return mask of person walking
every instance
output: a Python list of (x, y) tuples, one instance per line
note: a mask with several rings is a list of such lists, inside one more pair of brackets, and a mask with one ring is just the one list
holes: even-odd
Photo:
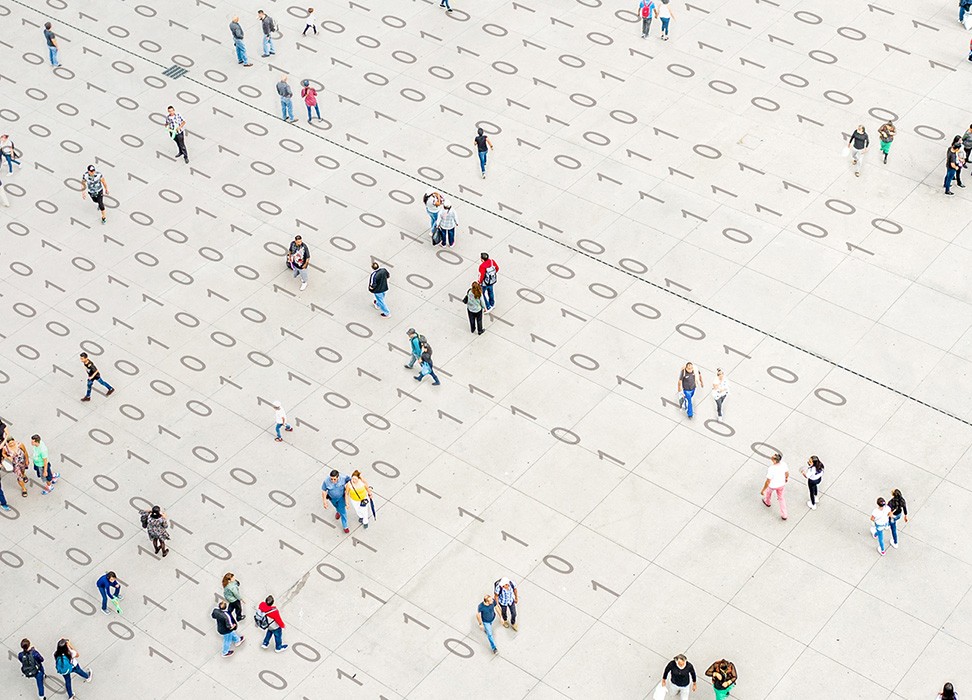
[(704, 387), (704, 383), (702, 377), (701, 372), (696, 370), (691, 362), (687, 362), (679, 374), (677, 385), (677, 390), (680, 394), (679, 403), (681, 409), (686, 411), (689, 418), (694, 416), (693, 397), (697, 387)]
[(725, 700), (728, 696), (738, 677), (733, 663), (725, 659), (715, 661), (705, 672), (705, 676), (711, 677), (716, 700)]
[(302, 88), (301, 95), (304, 99), (308, 117), (307, 120), (311, 124), (312, 116), (312, 108), (316, 114), (318, 120), (322, 121), (319, 108), (316, 89), (310, 86), (309, 80), (306, 79), (301, 82)]
[(725, 377), (724, 372), (721, 368), (717, 368), (716, 373), (716, 378), (712, 385), (712, 394), (716, 405), (718, 418), (722, 418), (724, 414), (723, 403), (729, 392), (729, 383)]
[(949, 149), (946, 156), (946, 163), (947, 169), (944, 182), (945, 195), (955, 195), (951, 190), (951, 183), (958, 173), (960, 168), (958, 156), (959, 146), (954, 143)]
[(809, 499), (807, 505), (811, 510), (815, 510), (817, 501), (819, 500), (818, 489), (824, 470), (824, 465), (817, 456), (813, 455), (808, 459), (806, 468), (801, 469), (801, 473), (807, 480), (809, 495)]
[(965, 166), (967, 169), (969, 159), (972, 158), (972, 124), (962, 137), (962, 143), (964, 151), (966, 164)]
[(442, 211), (438, 217), (437, 226), (440, 237), (440, 245), (444, 246), (448, 243), (450, 247), (454, 246), (455, 238), (455, 233), (458, 223), (451, 201), (447, 200), (442, 203)]
[(28, 638), (23, 638), (20, 644), (22, 651), (18, 653), (17, 657), (21, 664), (21, 670), (24, 676), (32, 679), (36, 682), (38, 697), (42, 700), (46, 700), (44, 684), (45, 670), (43, 665), (44, 659), (40, 652), (36, 650)]
[(116, 599), (121, 600), (122, 596), (120, 592), (121, 588), (114, 571), (109, 571), (96, 580), (96, 585), (102, 597), (102, 604), (101, 609), (103, 614), (110, 615), (107, 605), (109, 600)]
[(789, 478), (788, 466), (782, 461), (782, 457), (779, 453), (775, 453), (770, 457), (771, 463), (767, 471), (766, 479), (760, 493), (763, 503), (767, 507), (771, 507), (772, 493), (776, 493), (782, 519), (786, 521), (788, 517), (784, 491)]
[(440, 8), (441, 7), (445, 8), (448, 13), (451, 13), (453, 11), (450, 5), (450, 0), (441, 0), (440, 4)]
[(958, 695), (955, 693), (953, 685), (951, 682), (946, 682), (943, 687), (942, 691), (937, 694), (938, 700), (958, 700)]
[[(500, 609), (504, 628), (512, 626), (513, 631), (518, 631), (516, 606), (518, 603), (518, 590), (514, 582), (506, 576), (494, 582), (494, 594), (496, 597), (496, 602)], [(509, 613), (509, 621), (507, 621), (507, 613)]]
[(296, 122), (293, 112), (292, 98), (293, 94), (288, 82), (288, 75), (281, 75), (280, 79), (276, 85), (276, 90), (279, 96), (280, 100), (282, 115), (282, 119), (286, 122)]
[(262, 10), (259, 10), (257, 14), (260, 21), (263, 34), (263, 52), (262, 57), (267, 57), (275, 54), (275, 50), (271, 33), (278, 30), (275, 21)]
[(473, 281), (463, 300), (466, 305), (470, 325), (471, 333), (476, 332), (480, 335), (484, 333), (483, 324), (483, 315), (486, 308), (486, 304), (481, 287), (477, 281)]
[(412, 368), (417, 360), (421, 360), (421, 343), (425, 340), (424, 336), (418, 335), (414, 328), (409, 328), (407, 331), (407, 335), (409, 339), (411, 356), (409, 362), (404, 365), (405, 368), (410, 369)]
[(390, 317), (390, 311), (385, 302), (385, 295), (389, 289), (388, 282), (390, 274), (387, 269), (379, 266), (377, 262), (373, 262), (371, 266), (372, 272), (369, 279), (369, 290), (374, 296), (373, 306), (380, 311), (382, 317), (386, 318)]
[(442, 202), (442, 195), (435, 190), (428, 190), (423, 197), (423, 201), (430, 219), (430, 233), (434, 234), (438, 217), (441, 210)]
[(31, 436), (32, 454), (32, 461), (37, 478), (45, 482), (45, 487), (42, 493), (45, 495), (50, 493), (61, 474), (53, 472), (49, 460), (49, 453), (48, 449), (41, 439), (40, 434), (35, 434)]
[(872, 512), (870, 519), (872, 523), (871, 528), (871, 532), (873, 537), (878, 540), (878, 550), (881, 556), (885, 556), (886, 550), (884, 539), (884, 531), (888, 528), (892, 510), (887, 505), (884, 497), (879, 497), (876, 502), (877, 507)]
[(959, 11), (958, 22), (964, 26), (965, 15), (972, 11), (972, 0), (959, 0)]
[(292, 432), (293, 430), (287, 419), (286, 413), (282, 407), (282, 403), (278, 400), (273, 401), (273, 407), (275, 411), (275, 431), (276, 435), (275, 440), (277, 442), (282, 442), (281, 429), (282, 428), (288, 432)]
[(322, 499), (323, 505), (326, 511), (329, 501), (335, 510), (335, 519), (339, 519), (345, 535), (350, 532), (347, 521), (347, 486), (351, 481), (351, 477), (341, 474), (337, 469), (332, 469), (329, 475), (322, 484)]
[(908, 523), (907, 503), (899, 489), (893, 489), (891, 499), (887, 502), (887, 506), (891, 509), (892, 513), (889, 519), (889, 525), (892, 536), (891, 546), (898, 549), (898, 543), (897, 522), (904, 516), (904, 523)]
[(80, 352), (80, 358), (82, 363), (85, 367), (87, 374), (87, 389), (86, 394), (80, 401), (90, 401), (91, 390), (94, 382), (97, 382), (107, 389), (105, 396), (109, 396), (114, 393), (114, 389), (102, 378), (98, 369), (89, 358), (86, 352)]
[(373, 509), (372, 499), (373, 489), (361, 475), (360, 470), (355, 470), (346, 484), (345, 489), (346, 498), (350, 499), (353, 506), (359, 522), (367, 529), (369, 525), (369, 518)]
[(186, 164), (190, 163), (185, 143), (185, 129), (186, 123), (182, 115), (176, 112), (174, 106), (170, 105), (167, 108), (167, 115), (165, 118), (165, 123), (168, 134), (175, 142), (179, 150), (175, 157), (183, 157)]
[(495, 306), (494, 292), (493, 288), (497, 281), (499, 267), (497, 263), (491, 259), (488, 253), (484, 252), (481, 255), (481, 263), (479, 267), (479, 271), (480, 275), (479, 282), (483, 290), (486, 301), (486, 312), (489, 312)]
[(242, 621), (246, 617), (242, 612), (242, 600), (239, 589), (240, 584), (232, 572), (228, 572), (222, 577), (223, 597), (227, 604), (227, 610), (232, 615), (235, 622)]
[(18, 168), (22, 167), (21, 161), (15, 157), (17, 154), (15, 145), (9, 134), (2, 134), (0, 137), (0, 155), (7, 162), (8, 168), (8, 174), (13, 174), (13, 165), (16, 164)]
[(432, 348), (426, 343), (421, 346), (422, 352), (421, 356), (420, 371), (419, 375), (415, 376), (414, 379), (421, 382), (425, 375), (430, 375), (433, 380), (433, 386), (437, 386), (441, 383), (435, 373), (432, 358)]
[(309, 248), (302, 240), (301, 235), (296, 235), (288, 249), (287, 262), (292, 271), (295, 278), (300, 277), (301, 283), (299, 291), (304, 291), (308, 283), (308, 274), (307, 269), (309, 265), (310, 255)]
[(150, 511), (140, 511), (140, 521), (143, 529), (146, 529), (148, 537), (152, 543), (156, 554), (162, 553), (162, 557), (166, 557), (169, 552), (166, 542), (170, 537), (168, 531), (169, 522), (166, 513), (157, 505), (153, 505)]
[(671, 695), (681, 698), (689, 698), (690, 692), (694, 692), (697, 687), (697, 679), (694, 667), (682, 653), (673, 658), (665, 667), (661, 683), (666, 688), (667, 680), (671, 680), (672, 690)]
[(217, 633), (222, 635), (223, 642), (221, 655), (225, 658), (233, 655), (234, 651), (231, 646), (239, 647), (245, 640), (245, 637), (237, 633), (238, 624), (233, 618), (228, 610), (228, 606), (225, 600), (220, 600), (210, 615), (216, 622)]
[(477, 151), (481, 168), (482, 179), (486, 179), (486, 172), (487, 154), (493, 147), (489, 139), (484, 133), (484, 129), (480, 127), (477, 131), (477, 136), (473, 138), (477, 147)]
[(246, 67), (250, 67), (253, 65), (248, 61), (244, 39), (244, 32), (239, 22), (239, 16), (234, 16), (229, 26), (235, 47), (238, 63)]
[(848, 142), (848, 147), (852, 150), (853, 158), (853, 164), (855, 167), (855, 176), (859, 177), (863, 163), (864, 156), (869, 146), (869, 137), (865, 130), (864, 125), (859, 125), (856, 130), (852, 133)]
[(889, 120), (879, 128), (880, 148), (883, 154), (883, 163), (886, 165), (890, 148), (896, 133), (896, 129), (892, 121)]
[(104, 201), (104, 196), (108, 195), (108, 187), (106, 181), (101, 173), (96, 170), (94, 165), (88, 165), (86, 172), (82, 175), (81, 190), (83, 199), (90, 197), (93, 203), (95, 203), (100, 211), (102, 223), (106, 224), (106, 211)]
[(307, 15), (305, 19), (305, 27), (302, 33), (302, 36), (306, 34), (308, 30), (313, 30), (314, 35), (317, 35), (317, 31), (316, 24), (314, 20), (314, 7), (307, 7)]
[(650, 29), (650, 25), (653, 18), (657, 11), (653, 0), (640, 0), (639, 5), (638, 14), (642, 20), (642, 34), (641, 38), (644, 39), (648, 36)]
[(498, 650), (493, 637), (492, 625), (495, 620), (497, 606), (492, 595), (488, 594), (484, 596), (483, 601), (478, 605), (476, 617), (480, 628), (484, 630), (493, 654), (497, 654)]
[(49, 55), (50, 64), (52, 68), (60, 67), (59, 59), (58, 58), (59, 46), (57, 38), (55, 34), (52, 30), (52, 22), (46, 22), (44, 26), (44, 35)]
[(29, 460), (29, 454), (25, 445), (9, 435), (0, 450), (0, 456), (11, 464), (13, 472), (22, 492), (22, 497), (26, 498), (28, 494), (27, 489), (28, 478), (27, 475), (27, 464)]
[(254, 617), (259, 627), (267, 630), (261, 647), (265, 649), (269, 647), (269, 643), (272, 637), (275, 644), (275, 652), (280, 653), (287, 649), (290, 645), (282, 643), (282, 631), (285, 627), (278, 609), (274, 605), (274, 598), (270, 594), (258, 607), (258, 612)]
[(956, 155), (956, 159), (958, 167), (955, 173), (955, 182), (959, 187), (964, 188), (965, 186), (961, 180), (962, 171), (966, 166), (966, 160), (962, 148), (962, 135), (956, 135), (953, 137), (952, 148), (957, 148)]
[(665, 41), (669, 40), (669, 25), (673, 15), (670, 4), (670, 0), (661, 0), (661, 4), (656, 6), (656, 14), (659, 18), (661, 22), (661, 39)]
[(68, 638), (62, 638), (58, 642), (54, 652), (56, 670), (63, 678), (68, 699), (75, 697), (72, 686), (71, 674), (76, 674), (82, 677), (86, 682), (90, 682), (93, 676), (93, 671), (83, 669), (77, 661), (80, 654)]
[[(10, 511), (10, 507), (7, 502), (5, 495), (2, 488), (2, 484), (0, 484), (0, 510), (6, 511)], [(0, 469), (0, 474), (1, 476), (4, 470)]]

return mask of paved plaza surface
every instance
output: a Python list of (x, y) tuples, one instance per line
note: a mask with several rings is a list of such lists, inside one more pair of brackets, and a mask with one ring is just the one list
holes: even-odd
[[(946, 146), (968, 127), (972, 66), (954, 2), (672, 0), (671, 40), (641, 36), (636, 4), (591, 0), (455, 0), (451, 15), (426, 0), (329, 0), (316, 5), (317, 35), (301, 36), (307, 9), (283, 2), (0, 0), (0, 126), (23, 152), (23, 168), (0, 173), (12, 206), (0, 209), (0, 383), (2, 415), (19, 441), (40, 432), (63, 479), (48, 497), (35, 484), (23, 499), (10, 473), (1, 480), (13, 510), (0, 514), (0, 577), (5, 593), (2, 643), (12, 655), (26, 635), (48, 659), (48, 697), (66, 697), (51, 656), (58, 637), (69, 636), (95, 674), (80, 698), (650, 698), (672, 656), (684, 652), (700, 674), (698, 697), (713, 696), (700, 672), (724, 656), (737, 665), (737, 699), (930, 698), (950, 679), (964, 697), (972, 651), (972, 544), (960, 514), (972, 495), (972, 194), (942, 195)], [(378, 520), (345, 536), (319, 499), (329, 469), (360, 470), (374, 487)], [(474, 620), (476, 605), (502, 575), (520, 586), (520, 631), (497, 627), (495, 657)], [(227, 570), (242, 582), (247, 642), (224, 660), (211, 614)], [(496, 307), (482, 336), (468, 334), (463, 298), (486, 250), (500, 265)], [(867, 528), (875, 500), (895, 487), (909, 500), (900, 546), (880, 558)], [(432, 250), (422, 195), (431, 186), (452, 200), (460, 223), (455, 247)], [(287, 653), (264, 651), (249, 615), (264, 595), (274, 594), (286, 624)], [(787, 521), (758, 502), (770, 454), (780, 450), (790, 467)], [(410, 326), (429, 338), (442, 386), (415, 382), (403, 366)], [(172, 517), (171, 555), (154, 557), (136, 511), (156, 502)], [(691, 421), (676, 406), (677, 371), (689, 359), (703, 372)], [(95, 579), (112, 568), (124, 583), (123, 613), (102, 617)], [(300, 233), (312, 254), (307, 290), (284, 268), (285, 247)], [(107, 224), (78, 188), (90, 162), (109, 184)], [(372, 260), (390, 270), (389, 319), (378, 316), (366, 286)], [(810, 512), (800, 468), (813, 453), (826, 463), (820, 507)], [(187, 121), (188, 165), (178, 158), (161, 122), (170, 103)], [(860, 178), (840, 151), (859, 122), (872, 138)], [(83, 403), (85, 350), (117, 392)], [(0, 698), (37, 697), (10, 658), (0, 674)], [(276, 55), (261, 58), (258, 8), (277, 19)], [(323, 120), (308, 124), (298, 89), (305, 78), (318, 88)], [(283, 123), (274, 84), (289, 73), (297, 123)], [(708, 391), (717, 366), (732, 384), (721, 422)], [(239, 14), (252, 67), (238, 65), (227, 24)], [(495, 145), (482, 180), (472, 138), (480, 126)], [(891, 117), (898, 129), (887, 164), (882, 164), (876, 129)], [(281, 400), (296, 429), (273, 441), (273, 400)], [(63, 67), (51, 70), (41, 29), (52, 21)]]

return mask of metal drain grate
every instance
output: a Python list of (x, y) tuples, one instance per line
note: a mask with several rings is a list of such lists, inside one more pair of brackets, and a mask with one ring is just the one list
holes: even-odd
[(163, 71), (163, 75), (164, 75), (173, 79), (177, 79), (185, 75), (188, 71), (188, 69), (177, 65), (174, 65)]

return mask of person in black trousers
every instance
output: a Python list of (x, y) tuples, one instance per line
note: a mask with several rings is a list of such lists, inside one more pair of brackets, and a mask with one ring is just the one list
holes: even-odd
[(819, 499), (818, 492), (819, 485), (824, 469), (824, 465), (817, 456), (813, 455), (808, 459), (807, 468), (801, 470), (802, 475), (807, 479), (810, 500), (806, 503), (810, 509), (815, 510), (817, 501)]
[(899, 489), (893, 489), (891, 498), (886, 504), (892, 509), (892, 515), (889, 520), (889, 523), (892, 535), (892, 547), (898, 548), (898, 536), (896, 524), (899, 519), (903, 516), (906, 524), (908, 521), (907, 503)]
[(477, 281), (473, 281), (463, 300), (467, 307), (467, 313), (469, 320), (471, 333), (478, 331), (478, 334), (483, 334), (483, 317), (486, 306), (486, 302), (480, 285)]

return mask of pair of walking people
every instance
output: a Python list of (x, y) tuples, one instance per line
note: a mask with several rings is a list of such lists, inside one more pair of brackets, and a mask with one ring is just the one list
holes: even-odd
[(890, 530), (892, 536), (891, 547), (898, 548), (898, 538), (897, 523), (903, 516), (905, 524), (908, 522), (907, 503), (899, 489), (893, 489), (891, 499), (886, 501), (882, 496), (876, 499), (876, 507), (870, 515), (872, 537), (878, 541), (877, 548), (882, 557), (886, 554), (885, 531)]
[(501, 616), (503, 627), (512, 627), (514, 632), (518, 631), (517, 617), (518, 589), (515, 583), (506, 576), (497, 580), (494, 584), (492, 594), (485, 595), (482, 602), (477, 606), (476, 618), (479, 626), (484, 632), (491, 649), (495, 655), (498, 651), (493, 634), (493, 626), (498, 614)]
[[(680, 371), (677, 382), (677, 389), (679, 408), (686, 412), (688, 418), (692, 418), (694, 414), (694, 396), (697, 388), (704, 388), (704, 383), (701, 371), (694, 366), (692, 362), (687, 362)], [(716, 405), (717, 417), (721, 419), (724, 415), (724, 402), (729, 393), (729, 384), (722, 369), (717, 367), (716, 378), (712, 386), (712, 394)]]
[(360, 523), (367, 530), (370, 521), (376, 514), (373, 498), (373, 489), (357, 469), (350, 476), (342, 474), (337, 470), (333, 468), (322, 484), (322, 502), (326, 511), (329, 503), (335, 510), (335, 519), (341, 521), (341, 525), (345, 534), (349, 533), (347, 514), (347, 506), (351, 505)]
[[(80, 654), (68, 638), (62, 638), (58, 642), (54, 652), (55, 671), (63, 678), (66, 694), (69, 699), (77, 697), (73, 691), (72, 676), (77, 675), (89, 683), (93, 676), (91, 669), (85, 670), (78, 661)], [(21, 670), (24, 676), (33, 679), (36, 683), (38, 695), (42, 700), (46, 699), (44, 683), (46, 672), (44, 665), (44, 658), (34, 646), (29, 639), (25, 638), (21, 642), (21, 652), (16, 656), (21, 663)]]

